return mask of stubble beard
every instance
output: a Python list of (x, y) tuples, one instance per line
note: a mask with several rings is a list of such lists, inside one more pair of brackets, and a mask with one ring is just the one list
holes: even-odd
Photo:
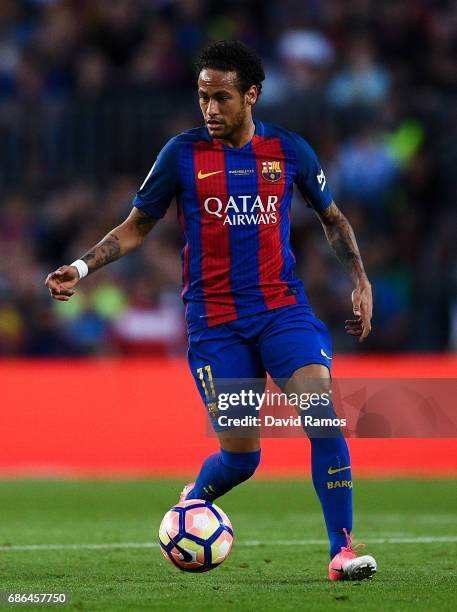
[(228, 139), (233, 136), (236, 132), (242, 128), (245, 122), (246, 118), (246, 109), (244, 104), (240, 110), (235, 116), (231, 125), (227, 127), (221, 135), (217, 137), (217, 139), (224, 140)]

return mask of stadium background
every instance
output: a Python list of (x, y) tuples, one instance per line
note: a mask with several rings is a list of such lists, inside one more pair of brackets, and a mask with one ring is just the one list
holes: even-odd
[[(293, 239), (298, 265), (317, 315), (327, 323), (334, 339), (336, 376), (455, 377), (457, 338), (456, 146), (457, 8), (453, 2), (296, 1), (112, 0), (1, 0), (0, 7), (0, 347), (1, 428), (0, 469), (4, 475), (104, 475), (193, 473), (214, 441), (205, 436), (203, 412), (185, 361), (186, 342), (180, 293), (180, 251), (182, 244), (174, 206), (140, 250), (82, 282), (69, 304), (53, 303), (43, 285), (48, 272), (79, 257), (129, 212), (133, 196), (165, 141), (176, 133), (200, 123), (192, 63), (201, 46), (211, 39), (238, 38), (258, 49), (264, 59), (267, 78), (256, 116), (303, 134), (317, 150), (338, 203), (353, 224), (373, 286), (375, 306), (372, 336), (361, 346), (344, 334), (343, 323), (350, 311), (351, 284), (328, 247), (317, 219), (298, 199), (293, 206)], [(456, 443), (452, 440), (353, 440), (351, 445), (359, 474), (457, 474)], [(299, 441), (266, 440), (262, 474), (307, 475), (305, 454)]]

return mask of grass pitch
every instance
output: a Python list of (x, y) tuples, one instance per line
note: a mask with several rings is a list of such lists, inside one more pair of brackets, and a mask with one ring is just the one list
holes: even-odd
[(235, 531), (235, 546), (224, 564), (215, 570), (201, 575), (182, 573), (166, 561), (156, 545), (158, 527), (164, 512), (176, 501), (183, 481), (0, 481), (0, 590), (12, 592), (67, 592), (71, 601), (60, 609), (96, 611), (155, 610), (205, 611), (348, 610), (455, 610), (457, 606), (456, 570), (457, 566), (457, 480), (429, 480), (357, 481), (355, 490), (355, 540), (368, 542), (366, 550), (377, 558), (379, 569), (373, 581), (329, 583), (327, 579), (328, 552), (320, 510), (310, 481), (250, 481), (217, 501), (230, 517)]

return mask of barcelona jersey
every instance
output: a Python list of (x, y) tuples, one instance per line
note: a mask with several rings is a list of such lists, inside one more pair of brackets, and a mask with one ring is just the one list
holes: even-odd
[(211, 137), (205, 126), (178, 134), (165, 145), (133, 201), (134, 206), (154, 218), (163, 218), (173, 198), (177, 201), (179, 220), (186, 238), (183, 253), (183, 299), (186, 306), (186, 318), (190, 330), (213, 326), (264, 311), (296, 304), (309, 305), (302, 282), (294, 275), (295, 258), (290, 245), (290, 216), (294, 182), (309, 206), (320, 212), (331, 204), (332, 196), (316, 155), (308, 143), (299, 135), (276, 126), (256, 121), (253, 139), (241, 148), (232, 148)]

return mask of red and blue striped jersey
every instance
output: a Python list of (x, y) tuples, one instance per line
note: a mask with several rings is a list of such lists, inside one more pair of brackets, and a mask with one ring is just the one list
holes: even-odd
[(154, 218), (162, 218), (174, 197), (177, 201), (179, 219), (184, 232), (185, 244), (182, 254), (183, 270), (183, 296), (189, 330), (216, 325), (245, 316), (288, 305), (301, 303), (309, 306), (302, 282), (294, 274), (295, 258), (290, 245), (290, 214), (294, 182), (309, 205), (321, 212), (333, 202), (330, 190), (315, 153), (307, 142), (297, 134), (275, 126), (255, 121), (255, 135), (249, 143), (238, 149), (229, 147), (210, 137), (206, 127), (196, 128), (180, 134), (170, 140), (160, 152), (155, 163), (133, 201), (135, 206)]

